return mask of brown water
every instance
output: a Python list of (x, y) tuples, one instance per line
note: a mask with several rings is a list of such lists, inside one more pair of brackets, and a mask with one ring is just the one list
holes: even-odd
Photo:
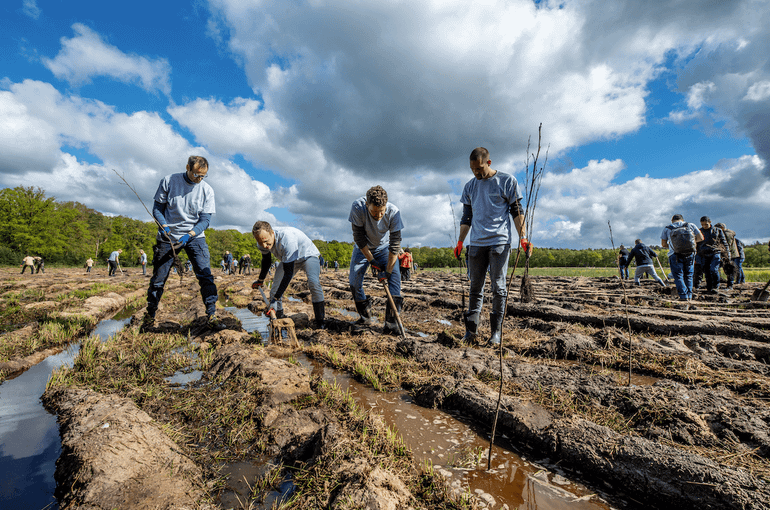
[(429, 465), (446, 478), (457, 493), (469, 492), (479, 497), (488, 508), (501, 509), (555, 510), (568, 509), (595, 510), (612, 508), (589, 489), (567, 479), (554, 468), (535, 463), (515, 454), (509, 444), (512, 439), (503, 435), (492, 451), (491, 471), (486, 469), (489, 446), (489, 436), (485, 428), (475, 426), (472, 420), (461, 415), (422, 407), (414, 404), (407, 391), (381, 393), (359, 383), (347, 375), (325, 367), (301, 356), (299, 361), (329, 382), (335, 381), (344, 390), (349, 391), (360, 407), (382, 414), (387, 424), (397, 430), (419, 464)]

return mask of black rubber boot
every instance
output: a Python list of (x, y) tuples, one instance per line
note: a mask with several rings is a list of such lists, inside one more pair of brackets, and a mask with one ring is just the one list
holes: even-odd
[(150, 332), (154, 329), (155, 325), (155, 319), (154, 314), (150, 314), (149, 312), (145, 312), (140, 326), (139, 333), (145, 333)]
[(469, 314), (467, 311), (463, 313), (466, 331), (463, 338), (463, 342), (470, 343), (476, 342), (478, 335), (478, 323), (479, 317), (478, 313), (473, 314)]
[(360, 316), (356, 323), (356, 324), (360, 325), (364, 325), (368, 326), (377, 322), (371, 315), (371, 301), (368, 297), (365, 301), (355, 301), (356, 310)]
[(491, 313), (490, 316), (490, 322), (491, 334), (490, 338), (488, 342), (489, 345), (499, 345), (501, 342), (502, 334), (502, 330), (503, 314)]
[(315, 324), (316, 329), (325, 329), (325, 301), (321, 301), (312, 303), (314, 312)]
[[(401, 333), (396, 315), (391, 306), (389, 301), (386, 301), (386, 308), (384, 330), (384, 334), (401, 335)], [(403, 307), (403, 296), (394, 296), (393, 300), (396, 306), (396, 310), (400, 313)]]

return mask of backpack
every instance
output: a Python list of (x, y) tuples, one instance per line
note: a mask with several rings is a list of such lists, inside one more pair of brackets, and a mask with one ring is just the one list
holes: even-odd
[(676, 227), (670, 225), (667, 227), (670, 231), (669, 236), (669, 240), (670, 244), (673, 249), (675, 254), (689, 255), (696, 251), (696, 245), (695, 236), (690, 228), (688, 223), (684, 223), (682, 226)]

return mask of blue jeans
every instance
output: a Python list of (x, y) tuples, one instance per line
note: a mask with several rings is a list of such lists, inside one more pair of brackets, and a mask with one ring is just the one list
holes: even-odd
[(719, 272), (721, 263), (721, 254), (719, 253), (708, 255), (703, 255), (703, 269), (706, 277), (707, 291), (714, 290), (719, 288), (720, 278)]
[(745, 276), (742, 265), (745, 258), (734, 258), (733, 260), (736, 270), (736, 283), (740, 284), (745, 283)]
[[(311, 294), (311, 299), (312, 303), (324, 302), (324, 298), (323, 289), (320, 283), (320, 262), (318, 257), (309, 257), (301, 261), (294, 262), (294, 275), (300, 270), (304, 270), (307, 276), (308, 287)], [(279, 263), (276, 269), (270, 293), (270, 302), (275, 301), (275, 311), (283, 310), (282, 299), (275, 300), (275, 292), (280, 284), (284, 277), (284, 268), (283, 263)]]
[(507, 294), (506, 277), (510, 248), (509, 244), (491, 246), (468, 246), (468, 268), (470, 279), (469, 306), (468, 315), (478, 315), (482, 309), (484, 288), (487, 270), (489, 270), (493, 296), (492, 303), (492, 313), (503, 314)]
[[(216, 310), (216, 303), (218, 298), (217, 290), (210, 267), (210, 257), (207, 244), (204, 237), (195, 237), (186, 244), (183, 248), (192, 264), (194, 272), (199, 282), (202, 298), (208, 314), (214, 314)], [(165, 283), (169, 276), (173, 261), (173, 253), (169, 242), (157, 241), (153, 249), (154, 253), (153, 260), (153, 274), (150, 280), (147, 297), (147, 313), (154, 317), (164, 290)]]
[(692, 299), (693, 275), (695, 254), (683, 255), (673, 254), (669, 256), (669, 263), (673, 278), (675, 282), (680, 299)]
[[(353, 249), (350, 265), (349, 282), (353, 294), (354, 300), (360, 302), (368, 299), (363, 289), (363, 280), (370, 265), (357, 245)], [(394, 267), (388, 282), (389, 291), (393, 297), (400, 296), (401, 278), (398, 262)], [(386, 243), (372, 252), (374, 262), (381, 268), (386, 269), (388, 261), (389, 247)]]
[(629, 264), (625, 264), (622, 262), (620, 262), (619, 265), (620, 274), (621, 278), (625, 279), (629, 279), (629, 272), (628, 270)]

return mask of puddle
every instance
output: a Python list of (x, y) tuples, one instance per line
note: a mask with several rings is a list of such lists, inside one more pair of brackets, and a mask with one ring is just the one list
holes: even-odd
[(345, 309), (340, 308), (336, 308), (332, 310), (346, 317), (349, 317), (357, 319), (359, 318), (359, 314), (358, 313), (349, 311)]
[[(49, 510), (59, 508), (54, 496), (56, 485), (54, 478), (55, 464), (61, 452), (61, 447), (56, 416), (47, 412), (40, 401), (51, 373), (62, 366), (72, 367), (80, 348), (79, 342), (69, 345), (57, 354), (48, 357), (14, 378), (7, 380), (0, 385), (0, 508), (45, 508)], [(129, 306), (110, 319), (101, 320), (89, 335), (96, 336), (103, 342), (126, 326), (135, 310)]]
[(242, 326), (246, 332), (251, 333), (258, 330), (264, 344), (269, 340), (269, 318), (263, 315), (256, 315), (246, 308), (228, 307), (223, 308), (232, 314), (241, 321)]
[[(428, 461), (459, 492), (468, 490), (478, 496), (490, 508), (516, 508), (606, 510), (611, 507), (596, 496), (594, 491), (568, 480), (554, 468), (536, 464), (516, 455), (510, 447), (495, 445), (492, 454), (491, 470), (486, 470), (489, 445), (488, 431), (472, 426), (473, 420), (459, 414), (424, 408), (414, 404), (408, 392), (381, 393), (362, 385), (350, 377), (323, 366), (303, 356), (298, 358), (303, 365), (328, 381), (336, 381), (342, 389), (350, 392), (359, 406), (382, 414), (387, 424), (398, 431), (406, 446), (414, 452), (416, 463), (424, 465)], [(498, 442), (503, 446), (511, 439), (502, 434)]]
[(181, 388), (194, 382), (198, 382), (201, 378), (203, 374), (203, 372), (199, 370), (193, 370), (187, 373), (183, 371), (178, 371), (173, 375), (165, 378), (165, 381), (169, 383), (169, 385), (173, 387), (177, 387)]
[(275, 508), (279, 505), (281, 500), (288, 498), (294, 492), (294, 485), (291, 479), (285, 479), (278, 485), (277, 490), (267, 492), (263, 500), (259, 502), (251, 499), (251, 492), (256, 480), (262, 477), (275, 466), (266, 462), (247, 462), (243, 461), (224, 465), (219, 474), (227, 478), (226, 487), (220, 495), (219, 501), (220, 507), (225, 509), (234, 508), (248, 508), (252, 510), (265, 510)]

